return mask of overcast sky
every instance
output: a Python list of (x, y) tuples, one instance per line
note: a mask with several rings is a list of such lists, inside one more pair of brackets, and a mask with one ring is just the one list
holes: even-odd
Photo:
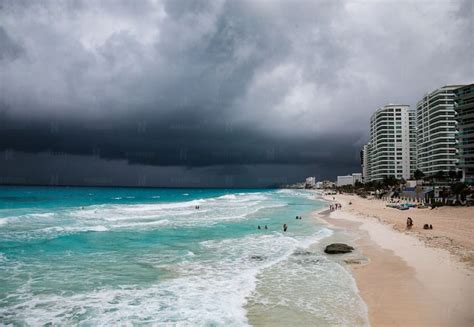
[(418, 1), (263, 1), (259, 0), (243, 1), (163, 1), (159, 0), (69, 1), (0, 0), (0, 179), (0, 183), (26, 183), (163, 186), (263, 186), (296, 181), (310, 175), (322, 178), (359, 171), (359, 149), (367, 140), (369, 118), (373, 111), (387, 103), (415, 104), (426, 92), (447, 84), (472, 83), (474, 79), (473, 2), (440, 0)]

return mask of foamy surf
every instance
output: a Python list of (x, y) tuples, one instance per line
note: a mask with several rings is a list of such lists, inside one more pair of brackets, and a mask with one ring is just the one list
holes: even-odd
[[(9, 220), (0, 227), (0, 275), (6, 281), (0, 291), (0, 315), (4, 324), (35, 325), (51, 324), (64, 325), (124, 325), (128, 324), (242, 326), (256, 324), (263, 315), (272, 313), (267, 308), (283, 306), (283, 311), (291, 309), (305, 317), (322, 316), (328, 321), (345, 323), (357, 320), (361, 313), (335, 321), (341, 300), (349, 301), (351, 310), (357, 312), (361, 300), (353, 296), (352, 281), (337, 268), (330, 265), (314, 247), (333, 232), (309, 219), (295, 220), (295, 215), (307, 216), (310, 211), (320, 208), (321, 203), (313, 200), (312, 194), (304, 191), (254, 191), (192, 190), (188, 192), (147, 190), (127, 194), (127, 190), (93, 190), (95, 196), (106, 200), (91, 202), (89, 192), (84, 192), (84, 207), (77, 199), (74, 206), (64, 202), (54, 206), (23, 208), (6, 211), (0, 221)], [(311, 290), (312, 295), (324, 294), (317, 303), (309, 295), (301, 303), (291, 289)], [(338, 276), (340, 283), (337, 288), (326, 282), (332, 276)], [(117, 197), (135, 201), (131, 203), (118, 203)], [(288, 233), (281, 230), (283, 222), (289, 225)], [(319, 284), (306, 276), (318, 276)]]

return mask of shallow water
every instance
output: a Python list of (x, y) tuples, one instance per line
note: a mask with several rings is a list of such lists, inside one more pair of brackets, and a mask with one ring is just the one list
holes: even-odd
[[(64, 325), (75, 324), (89, 325), (174, 323), (187, 325), (236, 326), (294, 321), (296, 313), (299, 323), (353, 325), (366, 325), (365, 306), (358, 295), (352, 278), (342, 266), (326, 258), (317, 243), (332, 235), (334, 231), (307, 218), (309, 213), (322, 207), (324, 202), (314, 200), (314, 194), (306, 191), (280, 190), (240, 190), (79, 188), (2, 187), (0, 191), (0, 324), (42, 325), (48, 323)], [(283, 223), (289, 223), (289, 232), (283, 233), (281, 229)], [(295, 220), (295, 215), (303, 215), (303, 220)]]

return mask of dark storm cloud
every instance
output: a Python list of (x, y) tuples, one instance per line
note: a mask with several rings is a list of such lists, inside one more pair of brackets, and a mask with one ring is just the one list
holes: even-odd
[(0, 27), (0, 60), (14, 59), (21, 53), (22, 49), (19, 45), (15, 43), (1, 26)]
[[(26, 1), (2, 0), (0, 7), (0, 150), (29, 153), (65, 153), (82, 157), (93, 157), (151, 167), (181, 167), (188, 171), (194, 167), (221, 166), (212, 170), (215, 176), (228, 169), (248, 182), (253, 176), (248, 169), (236, 170), (238, 166), (258, 165), (262, 171), (270, 171), (269, 164), (280, 167), (276, 176), (284, 174), (283, 165), (317, 166), (325, 177), (357, 169), (359, 147), (365, 141), (369, 116), (378, 107), (390, 102), (413, 104), (426, 92), (445, 84), (467, 82), (474, 76), (472, 40), (472, 1), (397, 2), (281, 1)], [(301, 175), (310, 172), (302, 167)]]

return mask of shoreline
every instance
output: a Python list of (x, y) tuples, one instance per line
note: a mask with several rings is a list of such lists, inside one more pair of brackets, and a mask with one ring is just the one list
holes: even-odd
[[(324, 214), (323, 212), (313, 213), (314, 217), (322, 219), (333, 228), (347, 230), (356, 237), (355, 243), (357, 251), (369, 258), (367, 263), (357, 259), (351, 261), (352, 254), (343, 255), (350, 259), (346, 267), (352, 272), (361, 296), (367, 305), (370, 324), (376, 326), (474, 326), (474, 314), (471, 309), (474, 302), (474, 272), (470, 262), (463, 262), (449, 250), (427, 244), (414, 233), (405, 234), (387, 224), (384, 217), (374, 216), (358, 207), (358, 211), (347, 205), (349, 201), (359, 201), (360, 198), (336, 195), (336, 202), (342, 203), (343, 209)], [(333, 202), (332, 198), (323, 197), (327, 202)]]

